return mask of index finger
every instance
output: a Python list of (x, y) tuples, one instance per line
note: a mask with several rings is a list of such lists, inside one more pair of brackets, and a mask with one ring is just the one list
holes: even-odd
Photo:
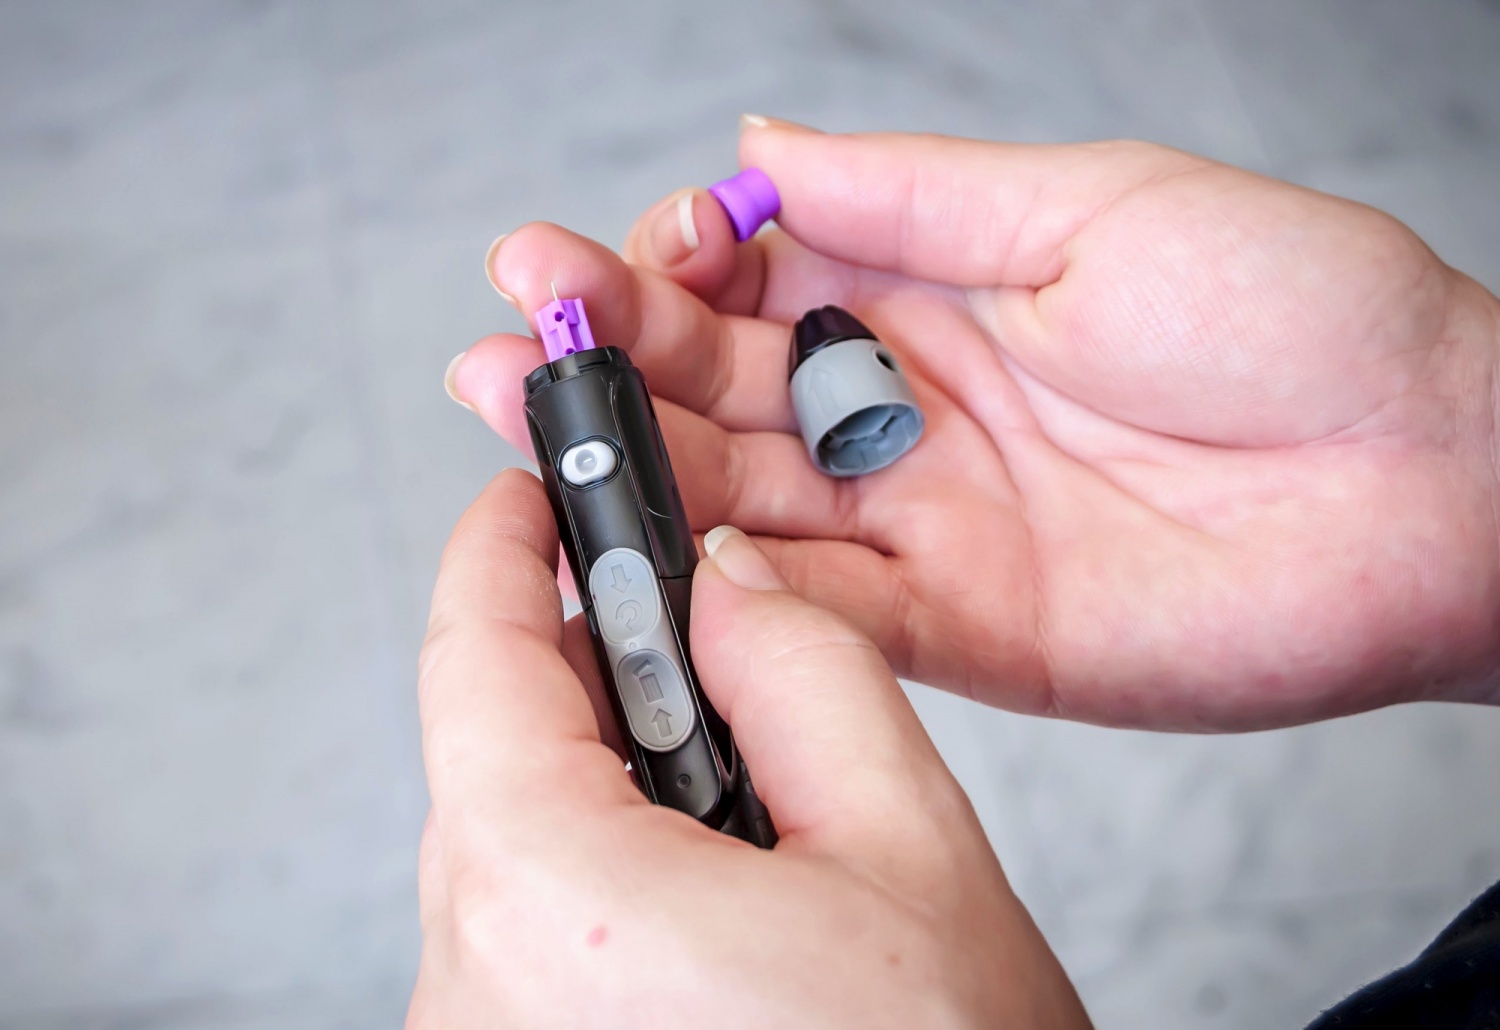
[(444, 552), (420, 661), (419, 696), (425, 762), (434, 809), (485, 813), (489, 825), (539, 826), (538, 813), (641, 801), (617, 755), (600, 741), (595, 713), (586, 691), (562, 652), (562, 605), (555, 578), (558, 541), (553, 517), (541, 483), (528, 472), (514, 468), (499, 474), (461, 518)]
[[(489, 259), (489, 274), (530, 320), (557, 292), (586, 299), (594, 338), (600, 346), (614, 345), (627, 351), (651, 384), (653, 395), (706, 414), (730, 429), (791, 431), (795, 424), (786, 382), (787, 329), (755, 319), (721, 317), (698, 298), (655, 273), (631, 267), (603, 245), (549, 223), (531, 223), (511, 233)], [(539, 357), (541, 347), (526, 344), (524, 360)]]

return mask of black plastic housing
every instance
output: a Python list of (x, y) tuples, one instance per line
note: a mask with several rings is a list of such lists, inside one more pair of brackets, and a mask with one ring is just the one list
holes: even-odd
[[(767, 848), (777, 840), (768, 815), (754, 791), (729, 729), (703, 693), (691, 661), (689, 631), (692, 574), (697, 563), (697, 550), (643, 377), (622, 349), (606, 347), (573, 353), (534, 370), (525, 380), (525, 408), (536, 456), (587, 617), (601, 671), (610, 687), (615, 715), (630, 752), (635, 780), (650, 800), (683, 811), (709, 826)], [(644, 747), (633, 737), (591, 600), (588, 573), (602, 554), (624, 546), (649, 558), (661, 585), (664, 608), (687, 675), (687, 685), (699, 717), (682, 743), (666, 753)], [(591, 440), (607, 440), (619, 454), (619, 467), (605, 479), (577, 488), (561, 475), (557, 463), (569, 446)]]
[(789, 378), (810, 357), (832, 344), (854, 339), (876, 339), (875, 335), (851, 313), (835, 305), (826, 305), (806, 312), (793, 328), (789, 360)]

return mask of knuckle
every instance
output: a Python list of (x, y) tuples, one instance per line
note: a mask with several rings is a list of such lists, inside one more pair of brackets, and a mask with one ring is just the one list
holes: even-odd
[(571, 922), (580, 892), (589, 878), (572, 853), (557, 851), (554, 832), (543, 832), (534, 838), (513, 833), (493, 834), (480, 830), (467, 840), (444, 841), (448, 920), (456, 953), (480, 964), (502, 961), (523, 941), (527, 947), (542, 947)]
[(483, 863), (474, 862), (471, 856), (461, 854), (450, 859), (448, 873), (449, 897), (449, 916), (452, 938), (461, 955), (490, 956), (506, 937), (505, 918), (506, 903), (505, 892), (498, 887), (496, 878)]

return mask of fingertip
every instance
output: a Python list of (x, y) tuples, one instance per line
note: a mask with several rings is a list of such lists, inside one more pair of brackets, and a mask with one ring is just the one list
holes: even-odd
[(713, 565), (734, 585), (750, 590), (787, 590), (788, 585), (770, 560), (750, 538), (734, 526), (722, 525), (709, 531), (704, 538), (705, 562)]
[(546, 360), (541, 345), (533, 339), (515, 334), (498, 334), (482, 339), (457, 359), (450, 369), (451, 382), (450, 396), (475, 412), (506, 441), (526, 454), (531, 453), (530, 437), (524, 411), (524, 377)]
[(633, 226), (623, 251), (628, 262), (663, 275), (701, 298), (710, 299), (720, 293), (733, 277), (737, 267), (735, 234), (727, 213), (708, 190), (695, 187), (676, 191), (652, 206)]
[(763, 169), (780, 190), (783, 170), (781, 156), (788, 146), (794, 146), (801, 139), (824, 137), (830, 135), (817, 129), (792, 121), (759, 115), (741, 115), (738, 151), (740, 168), (757, 167)]
[(691, 633), (694, 660), (705, 692), (730, 725), (784, 841), (817, 837), (827, 846), (867, 834), (870, 796), (888, 797), (896, 782), (929, 772), (922, 729), (883, 658), (871, 642), (840, 617), (762, 579), (748, 589), (732, 581), (725, 568), (766, 560), (759, 548), (739, 531), (722, 526), (705, 537), (705, 548), (714, 552), (700, 563), (694, 582)]
[[(742, 587), (727, 575), (722, 564), (706, 554), (698, 563), (693, 580), (691, 630), (693, 650), (703, 668), (733, 667), (738, 665), (745, 651), (753, 652), (763, 635), (759, 627), (766, 616), (764, 602), (769, 599), (764, 592)], [(732, 701), (721, 693), (727, 681), (722, 677), (710, 677), (712, 683), (706, 683), (717, 704), (732, 706)], [(731, 717), (731, 710), (724, 708), (725, 717)], [(721, 554), (724, 546), (721, 541), (717, 546)], [(732, 530), (743, 539), (738, 530)], [(705, 552), (708, 545), (705, 535)]]
[(484, 263), (484, 270), (487, 279), (498, 294), (505, 300), (513, 306), (517, 306), (516, 298), (502, 287), (498, 271), (498, 258), (502, 245), (511, 234), (502, 232), (491, 244), (486, 253)]
[(753, 113), (742, 113), (739, 118), (739, 133), (742, 141), (749, 137), (771, 133), (782, 133), (808, 135), (824, 135), (823, 131), (806, 124), (782, 118)]
[[(484, 575), (484, 562), (504, 553), (507, 575), (536, 584), (555, 577), (558, 543), (556, 526), (544, 488), (539, 478), (525, 469), (513, 467), (498, 472), (461, 516), (445, 548), (434, 593), (433, 618), (455, 609), (463, 615), (462, 603), (495, 590), (494, 583)], [(545, 623), (552, 613), (553, 601), (560, 616), (560, 602), (555, 587), (542, 590), (546, 609), (527, 613)]]
[[(527, 516), (529, 522), (536, 522), (545, 526), (543, 535), (551, 538), (556, 544), (555, 524), (552, 519), (550, 504), (540, 477), (528, 469), (512, 466), (500, 470), (492, 479), (486, 491), (493, 491), (508, 505), (513, 504)], [(545, 519), (533, 518), (543, 511), (549, 517)], [(546, 556), (550, 566), (555, 567), (555, 562), (550, 556)]]
[(708, 531), (703, 538), (705, 556), (711, 558), (720, 548), (725, 540), (732, 535), (741, 534), (741, 530), (729, 525), (720, 525)]
[(509, 234), (494, 260), (495, 286), (510, 295), (529, 324), (537, 312), (556, 297), (585, 297), (596, 337), (611, 339), (620, 334), (617, 327), (630, 327), (638, 321), (639, 302), (634, 284), (620, 256), (598, 242), (551, 223), (533, 221)]
[[(660, 271), (666, 271), (690, 259), (700, 251), (702, 237), (698, 228), (699, 221), (706, 221), (698, 209), (702, 194), (702, 190), (684, 189), (674, 193), (660, 206), (651, 221), (643, 241), (648, 264)], [(713, 221), (708, 218), (708, 229), (713, 229)]]
[(445, 391), (450, 399), (462, 407), (472, 412), (477, 412), (476, 408), (463, 397), (458, 386), (457, 379), (458, 370), (467, 354), (465, 350), (452, 359), (446, 368), (443, 382)]

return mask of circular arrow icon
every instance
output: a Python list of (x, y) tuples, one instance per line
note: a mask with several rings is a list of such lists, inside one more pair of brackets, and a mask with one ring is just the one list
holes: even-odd
[(632, 631), (636, 629), (635, 623), (642, 617), (642, 607), (636, 600), (626, 600), (619, 605), (614, 614), (615, 620), (623, 624), (626, 629)]

